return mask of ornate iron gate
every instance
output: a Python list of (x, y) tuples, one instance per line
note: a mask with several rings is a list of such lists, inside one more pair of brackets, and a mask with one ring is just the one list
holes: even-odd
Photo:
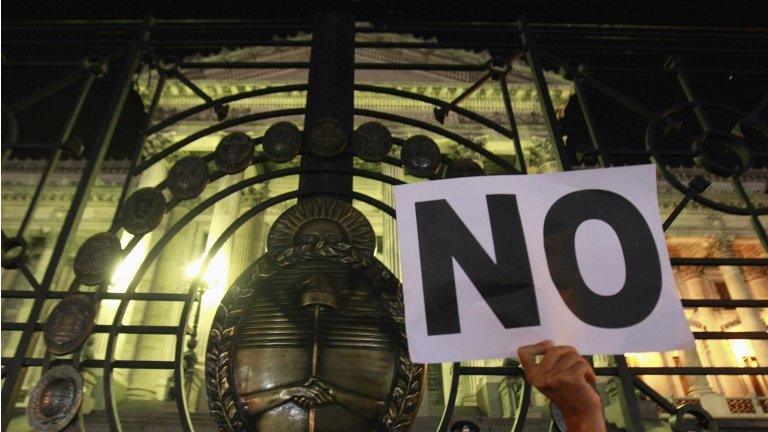
[[(261, 120), (272, 121), (287, 116), (305, 115), (305, 131), (328, 116), (334, 118), (348, 136), (353, 131), (353, 115), (409, 125), (455, 142), (488, 162), (487, 172), (526, 175), (527, 168), (506, 78), (513, 60), (527, 63), (559, 170), (653, 161), (665, 179), (682, 193), (682, 198), (663, 223), (666, 230), (692, 201), (722, 213), (749, 217), (764, 250), (768, 252), (768, 235), (760, 218), (768, 214), (745, 189), (741, 178), (752, 168), (766, 169), (768, 149), (764, 144), (768, 127), (759, 120), (768, 101), (767, 93), (750, 113), (698, 98), (691, 76), (728, 73), (766, 74), (761, 70), (746, 70), (737, 64), (720, 69), (708, 67), (686, 68), (678, 57), (670, 60), (665, 71), (634, 64), (625, 67), (603, 68), (602, 73), (668, 74), (676, 79), (687, 101), (662, 111), (650, 108), (606, 84), (597, 72), (561, 56), (591, 59), (598, 53), (636, 49), (662, 53), (669, 38), (691, 38), (687, 46), (669, 51), (701, 49), (714, 41), (725, 40), (717, 49), (726, 50), (746, 36), (735, 30), (712, 36), (698, 30), (573, 28), (525, 22), (501, 24), (362, 23), (347, 13), (319, 13), (314, 22), (265, 22), (165, 21), (148, 19), (142, 22), (35, 23), (4, 26), (4, 46), (15, 50), (61, 43), (71, 46), (66, 60), (50, 60), (40, 53), (40, 60), (3, 61), (6, 74), (21, 73), (27, 68), (66, 67), (78, 69), (45, 88), (4, 108), (3, 161), (32, 147), (9, 134), (14, 115), (68, 86), (80, 86), (56, 143), (34, 144), (47, 155), (47, 164), (19, 228), (3, 226), (3, 268), (20, 273), (34, 289), (28, 292), (3, 287), (2, 298), (32, 300), (29, 316), (22, 322), (2, 322), (3, 330), (20, 334), (14, 355), (2, 358), (3, 431), (9, 426), (26, 368), (70, 364), (79, 369), (96, 368), (103, 370), (105, 407), (111, 430), (122, 430), (110, 377), (115, 369), (173, 369), (174, 389), (184, 389), (187, 363), (196, 361), (187, 348), (190, 340), (196, 341), (196, 315), (202, 271), (184, 294), (136, 292), (138, 281), (173, 238), (191, 220), (221, 200), (248, 187), (284, 177), (299, 176), (299, 189), (263, 200), (240, 216), (214, 241), (202, 263), (204, 269), (227, 239), (252, 217), (284, 201), (320, 194), (367, 203), (395, 218), (391, 205), (353, 190), (352, 181), (356, 176), (395, 185), (404, 181), (381, 172), (354, 167), (351, 150), (331, 159), (319, 158), (303, 147), (300, 166), (284, 167), (240, 180), (198, 203), (165, 232), (148, 253), (124, 293), (109, 292), (103, 279), (96, 290), (84, 289), (74, 278), (67, 292), (49, 289), (77, 228), (138, 70), (149, 67), (159, 77), (143, 125), (143, 140), (192, 115), (213, 109), (219, 121), (169, 145), (151, 157), (142, 158), (141, 145), (134, 151), (109, 233), (116, 234), (123, 228), (119, 216), (135, 178), (157, 163), (201, 138), (227, 128)], [(85, 165), (43, 277), (37, 278), (26, 261), (29, 239), (26, 230), (62, 156), (70, 149), (70, 134), (94, 82), (104, 75), (106, 65), (119, 68), (94, 141), (86, 146)], [(69, 359), (50, 354), (35, 358), (30, 351), (46, 324), (38, 321), (47, 300), (64, 298), (75, 292), (86, 292), (95, 303), (114, 299), (120, 302), (111, 325), (95, 325), (92, 332), (108, 336), (104, 360), (83, 359), (79, 347)], [(645, 431), (637, 402), (637, 390), (684, 423), (686, 413), (696, 417), (699, 429), (716, 430), (717, 424), (700, 406), (676, 406), (639, 379), (638, 375), (768, 375), (768, 367), (629, 367), (623, 355), (614, 357), (612, 365), (595, 368), (598, 375), (617, 377), (627, 409), (629, 431)], [(354, 83), (354, 70), (455, 70), (482, 73), (477, 82), (450, 102), (399, 89)], [(187, 69), (309, 69), (308, 83), (266, 88), (211, 99), (184, 74)], [(236, 44), (270, 46), (311, 46), (310, 62), (189, 62), (169, 60), (168, 54)], [(486, 64), (354, 63), (355, 48), (486, 49), (491, 53)], [(580, 119), (585, 122), (589, 148), (567, 144), (550, 95), (543, 65), (573, 82)], [(643, 148), (614, 144), (594, 108), (595, 93), (630, 109), (647, 125)], [(115, 359), (118, 336), (127, 334), (175, 336), (174, 361)], [(365, 92), (415, 100), (435, 107), (435, 123), (354, 106), (354, 93)], [(180, 302), (183, 306), (178, 326), (123, 325), (123, 316), (131, 301)], [(515, 150), (516, 160), (502, 157), (443, 126), (446, 116), (459, 116), (501, 134)], [(255, 113), (239, 117), (228, 116), (228, 105), (236, 101), (295, 91), (307, 91), (307, 107)], [(152, 124), (163, 88), (169, 79), (180, 80), (205, 102)], [(669, 167), (690, 163), (728, 180), (741, 200), (737, 203), (718, 203), (705, 194), (709, 182), (699, 175), (686, 185)], [(520, 367), (475, 367), (455, 363), (449, 396), (438, 430), (445, 431), (451, 422), (461, 375), (522, 376)], [(484, 86), (500, 86), (505, 109), (506, 125), (460, 106), (467, 97)], [(673, 257), (673, 266), (768, 266), (768, 258), (716, 257)], [(685, 308), (767, 308), (768, 299), (701, 300), (683, 299)], [(420, 42), (355, 42), (355, 33), (385, 33), (437, 34), (437, 39)], [(694, 332), (697, 339), (768, 339), (764, 331), (732, 332)], [(181, 429), (192, 431), (189, 404), (183, 390), (174, 392)], [(522, 432), (532, 389), (524, 384), (513, 430)], [(272, 32), (289, 32), (312, 30), (312, 41), (272, 39)], [(668, 142), (682, 137), (679, 130), (691, 127), (691, 117), (700, 129), (694, 142)], [(450, 38), (450, 34), (495, 34), (495, 41)], [(121, 251), (125, 255), (137, 246), (142, 236), (137, 234)], [(563, 44), (563, 35), (582, 38), (585, 42), (576, 46)], [(401, 167), (404, 161), (387, 155), (380, 164)], [(210, 174), (208, 181), (213, 184), (228, 175), (219, 170)], [(767, 55), (759, 46), (744, 55), (761, 58)], [(251, 164), (265, 164), (269, 159), (258, 151)], [(236, 40), (258, 26), (261, 36)], [(452, 167), (457, 161), (441, 154), (442, 164)], [(87, 60), (80, 66), (70, 58), (81, 53)], [(395, 146), (405, 146), (404, 137), (394, 137)], [(170, 200), (166, 212), (170, 212), (180, 200)], [(264, 140), (261, 136), (251, 142), (258, 149)], [(207, 163), (215, 159), (212, 152), (202, 159)], [(612, 44), (610, 37), (629, 40)], [(651, 36), (663, 32), (657, 44)], [(166, 180), (156, 187), (161, 190), (168, 187)]]

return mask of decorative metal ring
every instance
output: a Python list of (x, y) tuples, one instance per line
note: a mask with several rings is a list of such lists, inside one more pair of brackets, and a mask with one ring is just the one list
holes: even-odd
[[(665, 179), (669, 183), (683, 194), (690, 195), (693, 200), (705, 206), (728, 214), (741, 215), (751, 215), (753, 211), (745, 206), (740, 207), (716, 201), (706, 197), (693, 187), (686, 185), (671, 172), (661, 158), (665, 157), (665, 151), (658, 147), (657, 138), (660, 127), (665, 124), (674, 124), (671, 120), (673, 116), (685, 110), (689, 110), (695, 107), (715, 109), (741, 119), (747, 118), (748, 114), (736, 109), (720, 104), (705, 102), (688, 102), (674, 107), (664, 112), (658, 114), (652, 118), (646, 129), (645, 138), (646, 148), (651, 154), (651, 158)], [(761, 215), (768, 214), (768, 207), (759, 207), (754, 210), (754, 214)], [(768, 129), (761, 124), (759, 130), (763, 131)], [(693, 159), (697, 155), (693, 153), (689, 156)]]
[(102, 284), (110, 276), (118, 263), (122, 254), (122, 248), (119, 240), (113, 233), (103, 232), (94, 235), (86, 240), (80, 247), (74, 259), (74, 273), (79, 283), (90, 286)]
[[(706, 410), (698, 406), (689, 404), (679, 408), (675, 414), (669, 418), (669, 422), (674, 432), (718, 432), (719, 429), (717, 424)], [(692, 415), (696, 420), (685, 418), (686, 415)]]
[(224, 137), (219, 143), (215, 150), (214, 157), (214, 161), (219, 170), (227, 174), (234, 174), (244, 171), (250, 164), (254, 156), (254, 143), (250, 136), (242, 132), (234, 132)]
[(302, 136), (298, 127), (291, 123), (286, 121), (274, 123), (265, 131), (262, 147), (263, 151), (266, 157), (275, 162), (282, 163), (290, 161), (298, 155), (301, 149)]
[(65, 355), (81, 347), (92, 331), (95, 323), (96, 309), (94, 303), (88, 295), (81, 293), (76, 293), (66, 297), (53, 309), (46, 322), (43, 333), (47, 349), (50, 353), (57, 355)]
[(441, 155), (440, 150), (434, 140), (424, 135), (416, 135), (409, 138), (405, 141), (401, 150), (401, 159), (404, 169), (410, 174), (417, 177), (428, 177), (436, 175), (439, 171), (441, 167)]
[(451, 178), (469, 177), (476, 176), (481, 176), (485, 174), (483, 168), (474, 160), (470, 158), (459, 158), (450, 163), (447, 168), (444, 176), (446, 179)]
[(727, 177), (744, 174), (751, 167), (753, 162), (751, 152), (742, 138), (732, 133), (717, 131), (705, 131), (696, 138), (692, 145), (692, 151), (697, 155), (693, 157), (696, 164), (710, 172), (723, 177)]
[(27, 417), (29, 425), (37, 431), (42, 432), (58, 432), (62, 430), (75, 419), (82, 402), (83, 382), (79, 372), (70, 365), (60, 365), (52, 368), (45, 373), (31, 391), (27, 409)]
[(25, 259), (28, 245), (24, 239), (19, 237), (15, 237), (13, 238), (2, 238), (2, 253), (1, 264), (2, 268), (10, 270), (18, 268)]
[(308, 145), (311, 151), (315, 154), (322, 157), (334, 157), (343, 153), (347, 146), (348, 138), (338, 121), (332, 118), (325, 118), (316, 122), (311, 128), (308, 134)]
[(370, 162), (379, 162), (385, 158), (389, 153), (393, 143), (392, 136), (388, 128), (382, 124), (377, 122), (366, 122), (359, 126), (352, 136), (352, 144), (356, 155), (365, 161)]
[(209, 171), (206, 162), (199, 157), (192, 155), (181, 158), (175, 162), (169, 171), (167, 183), (170, 191), (176, 198), (184, 200), (193, 198), (199, 195), (205, 188), (209, 181)]
[(145, 234), (150, 232), (158, 226), (162, 220), (166, 209), (166, 201), (164, 195), (157, 189), (153, 187), (145, 187), (137, 190), (130, 195), (123, 205), (120, 215), (120, 218), (123, 228), (129, 233), (136, 236)]

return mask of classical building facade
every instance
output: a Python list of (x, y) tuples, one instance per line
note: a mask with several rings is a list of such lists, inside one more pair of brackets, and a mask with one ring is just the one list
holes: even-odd
[[(171, 410), (176, 393), (185, 390), (197, 423), (206, 425), (206, 403), (202, 380), (206, 341), (215, 310), (225, 291), (242, 270), (265, 252), (267, 231), (277, 216), (294, 202), (290, 201), (272, 207), (244, 225), (219, 251), (206, 270), (200, 268), (201, 259), (226, 227), (243, 212), (266, 199), (298, 188), (298, 176), (288, 176), (249, 188), (220, 201), (184, 227), (141, 279), (136, 292), (157, 293), (184, 293), (199, 270), (204, 272), (205, 286), (200, 294), (199, 311), (188, 324), (193, 343), (188, 343), (188, 389), (174, 389), (170, 371), (116, 369), (113, 375), (115, 398), (123, 413)], [(641, 379), (674, 403), (700, 404), (716, 417), (768, 419), (768, 379), (763, 376), (720, 375), (698, 376), (646, 375)], [(693, 201), (666, 234), (671, 257), (765, 257), (748, 218), (717, 213)], [(680, 297), (690, 299), (768, 299), (768, 274), (763, 267), (677, 267), (675, 274)], [(558, 168), (527, 65), (514, 61), (507, 82), (529, 173), (551, 173)], [(699, 340), (695, 350), (627, 355), (630, 366), (652, 367), (705, 366), (768, 366), (768, 340)], [(462, 377), (454, 417), (474, 420), (495, 431), (507, 426), (516, 409), (519, 379), (484, 376)], [(42, 273), (50, 256), (67, 201), (71, 199), (82, 161), (62, 161), (29, 229), (32, 270)], [(90, 236), (108, 228), (130, 163), (124, 160), (106, 161), (85, 211), (82, 223), (50, 290), (67, 290), (76, 247)], [(355, 82), (404, 90), (448, 101), (475, 83), (479, 72), (450, 72), (358, 70)], [(213, 98), (264, 88), (307, 82), (306, 70), (190, 69), (184, 73)], [(266, 163), (220, 180), (197, 198), (182, 202), (169, 213), (161, 226), (145, 237), (122, 262), (113, 276), (109, 292), (123, 292), (153, 243), (194, 205), (243, 178), (270, 172), (274, 165)], [(9, 228), (19, 224), (44, 165), (40, 160), (11, 158), (2, 165), (2, 225)], [(686, 308), (686, 313), (693, 331), (766, 331), (768, 312), (762, 308)], [(238, 125), (200, 138), (150, 168), (134, 181), (134, 188), (157, 185), (164, 180), (172, 163), (183, 154), (209, 154), (226, 134), (239, 131), (258, 138), (276, 119), (267, 119)], [(361, 64), (391, 61), (482, 64), (488, 53), (444, 49), (437, 54), (416, 49), (383, 50), (360, 49), (356, 54)], [(266, 47), (227, 50), (218, 54), (188, 57), (184, 62), (300, 62), (309, 59), (309, 47), (285, 48)], [(428, 123), (434, 121), (433, 107), (427, 103), (359, 90), (355, 95), (355, 107), (390, 113)], [(117, 360), (170, 360), (173, 356), (173, 336), (125, 334), (118, 337)], [(448, 395), (451, 365), (431, 365), (426, 395), (415, 430), (433, 430)], [(354, 202), (372, 223), (377, 237), (376, 257), (396, 274), (400, 273), (396, 234), (392, 219), (364, 202)], [(508, 160), (515, 160), (515, 147), (510, 139), (449, 113), (445, 127)], [(216, 120), (212, 110), (205, 110), (150, 136), (144, 151), (147, 158), (211, 125)], [(122, 324), (176, 326), (182, 305), (169, 302), (131, 301)], [(306, 91), (289, 91), (255, 99), (242, 99), (230, 104), (230, 117), (305, 106)], [(156, 122), (200, 104), (200, 98), (180, 81), (168, 79), (154, 117)], [(471, 95), (462, 106), (503, 124), (507, 121), (500, 86), (490, 83)], [(86, 401), (82, 411), (97, 430), (104, 417), (100, 369), (84, 369)], [(676, 168), (671, 171), (685, 183), (697, 175), (711, 181), (707, 197), (720, 202), (735, 202), (738, 198), (724, 180), (697, 168)], [(572, 83), (555, 74), (546, 75), (557, 116), (561, 116), (574, 91)], [(754, 168), (744, 176), (744, 185), (757, 206), (768, 206), (768, 197), (764, 192), (768, 171)], [(609, 421), (621, 428), (626, 424), (610, 378), (601, 378), (600, 387)], [(500, 172), (493, 162), (479, 158), (441, 136), (433, 135), (444, 155), (473, 158), (490, 174)], [(354, 190), (392, 205), (392, 188), (377, 181), (355, 178)], [(672, 211), (683, 195), (660, 177), (658, 193), (662, 219)], [(24, 322), (32, 302), (8, 298), (2, 302), (3, 321)], [(158, 76), (148, 71), (137, 76), (136, 88), (148, 105)], [(420, 181), (394, 166), (367, 164), (357, 159), (354, 164), (411, 182)], [(23, 276), (3, 269), (2, 290), (31, 290)], [(93, 334), (83, 355), (98, 360), (105, 350), (106, 334)], [(531, 428), (546, 423), (546, 400), (534, 394)], [(118, 301), (103, 300), (96, 324), (111, 325)], [(396, 138), (406, 138), (423, 132), (413, 127), (383, 120)], [(12, 356), (18, 334), (3, 331), (3, 357)], [(40, 376), (40, 367), (31, 367), (24, 378), (21, 392), (28, 392)], [(652, 407), (642, 413), (648, 424), (660, 424), (658, 412)], [(504, 359), (468, 362), (477, 366), (504, 366)], [(23, 418), (16, 418), (10, 430), (26, 430)], [(303, 115), (282, 117), (302, 128)], [(44, 342), (36, 340), (35, 357), (43, 357)], [(383, 35), (369, 37), (401, 41), (403, 36)], [(121, 241), (127, 245), (132, 235), (124, 233)], [(595, 356), (596, 366), (609, 359)], [(126, 421), (141, 421), (141, 414), (130, 417)], [(50, 301), (43, 314), (49, 312), (55, 302)], [(357, 115), (356, 125), (367, 119)]]

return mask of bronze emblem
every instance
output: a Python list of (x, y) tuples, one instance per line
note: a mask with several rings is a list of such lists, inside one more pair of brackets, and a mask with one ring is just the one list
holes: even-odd
[(302, 202), (283, 213), (273, 225), (268, 238), (268, 252), (242, 273), (224, 297), (213, 322), (206, 357), (206, 381), (210, 410), (221, 431), (349, 431), (406, 431), (416, 416), (424, 383), (424, 366), (412, 363), (408, 357), (401, 286), (396, 278), (373, 256), (375, 236), (368, 220), (349, 204), (326, 198)]
[(325, 118), (316, 122), (310, 130), (308, 136), (308, 145), (312, 152), (321, 157), (334, 157), (343, 153), (346, 148), (348, 139), (346, 134), (336, 119), (329, 118)]
[(439, 171), (441, 166), (441, 155), (440, 150), (436, 143), (429, 137), (422, 135), (416, 135), (407, 139), (403, 145), (401, 152), (401, 160), (403, 164), (403, 168), (410, 174), (417, 177), (428, 177), (436, 175)]
[(45, 373), (31, 391), (27, 409), (27, 416), (28, 422), (33, 429), (40, 432), (58, 432), (65, 428), (76, 416), (82, 401), (83, 382), (78, 371), (70, 365), (60, 365), (52, 368)]
[(214, 161), (219, 170), (227, 174), (233, 174), (241, 172), (247, 168), (251, 162), (254, 156), (254, 144), (251, 138), (246, 134), (242, 132), (234, 132), (224, 137), (220, 142), (216, 148), (214, 156)]
[(453, 161), (447, 168), (445, 174), (445, 178), (455, 178), (476, 176), (480, 176), (484, 175), (484, 170), (477, 162), (469, 158), (460, 158)]
[(199, 195), (204, 190), (208, 183), (209, 179), (209, 171), (206, 162), (202, 159), (196, 156), (191, 155), (182, 158), (175, 162), (169, 172), (167, 181), (168, 187), (174, 197), (184, 200), (193, 198)]
[(299, 154), (301, 147), (301, 140), (302, 142), (301, 131), (293, 124), (285, 121), (276, 123), (270, 126), (265, 133), (262, 146), (264, 154), (272, 161), (280, 163), (287, 162), (291, 160)]
[(96, 234), (86, 240), (80, 247), (74, 259), (74, 273), (79, 283), (90, 286), (102, 284), (111, 275), (121, 256), (122, 250), (119, 239), (113, 234), (105, 232)]
[(392, 136), (387, 127), (380, 123), (376, 122), (366, 122), (358, 127), (353, 135), (352, 142), (356, 155), (365, 161), (370, 162), (379, 162), (387, 156), (392, 146)]
[(77, 293), (64, 298), (53, 310), (47, 320), (44, 330), (44, 338), (48, 351), (56, 355), (64, 355), (78, 349), (87, 338), (93, 329), (96, 312), (94, 304), (87, 294)]
[(164, 195), (157, 189), (153, 187), (146, 187), (137, 190), (131, 194), (125, 202), (121, 210), (120, 216), (123, 228), (129, 233), (138, 236), (150, 232), (158, 226), (162, 220), (166, 209), (166, 201)]

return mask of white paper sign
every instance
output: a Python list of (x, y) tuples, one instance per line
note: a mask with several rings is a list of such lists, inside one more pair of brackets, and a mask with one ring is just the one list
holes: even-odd
[(572, 345), (583, 354), (619, 354), (628, 352), (661, 351), (692, 347), (694, 342), (676, 290), (658, 210), (655, 167), (646, 165), (527, 176), (483, 176), (395, 186), (398, 236), (404, 289), (406, 324), (410, 354), (415, 362), (430, 363), (516, 356), (517, 347), (550, 338), (554, 343)]

